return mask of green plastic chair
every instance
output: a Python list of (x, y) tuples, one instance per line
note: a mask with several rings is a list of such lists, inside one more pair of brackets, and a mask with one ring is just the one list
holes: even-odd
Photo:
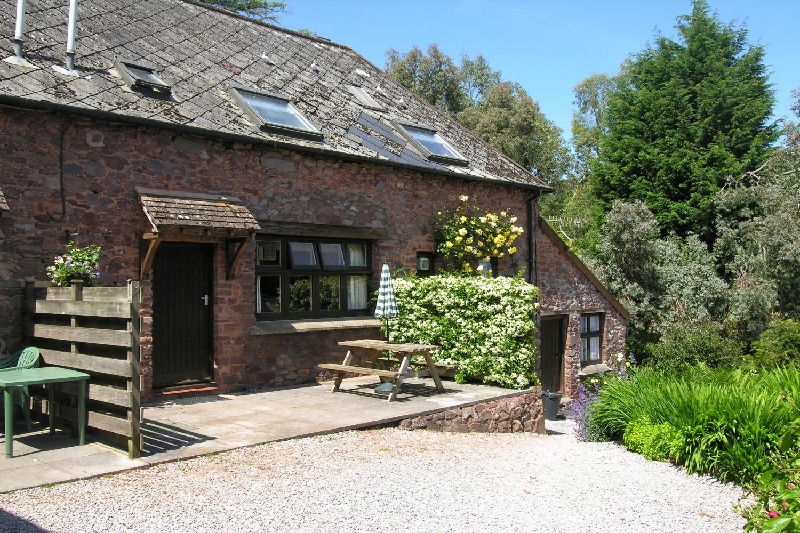
[[(40, 359), (40, 353), (38, 348), (34, 347), (28, 347), (16, 353), (9, 358), (0, 361), (0, 372), (21, 369), (34, 368), (38, 367)], [(13, 401), (22, 408), (28, 431), (31, 431), (30, 406), (30, 397), (28, 387), (26, 386), (15, 389), (13, 395)]]

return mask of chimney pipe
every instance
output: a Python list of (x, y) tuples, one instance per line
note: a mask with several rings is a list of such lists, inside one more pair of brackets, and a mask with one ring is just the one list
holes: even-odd
[[(69, 15), (67, 35), (66, 67), (68, 71), (74, 71), (75, 51), (75, 37), (77, 13), (77, 0), (70, 0), (69, 11)], [(24, 0), (17, 0), (24, 5)]]
[(18, 0), (17, 5), (17, 15), (15, 31), (15, 35), (13, 39), (13, 50), (16, 57), (22, 60), (23, 56), (23, 43), (25, 15), (26, 0)]

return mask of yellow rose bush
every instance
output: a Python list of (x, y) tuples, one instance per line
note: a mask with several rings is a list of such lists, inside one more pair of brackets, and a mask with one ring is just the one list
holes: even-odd
[(497, 214), (484, 211), (481, 215), (475, 206), (470, 204), (468, 196), (461, 195), (459, 199), (459, 204), (453, 212), (438, 213), (438, 219), (436, 228), (437, 250), (443, 257), (446, 270), (453, 272), (480, 274), (475, 268), (480, 261), (487, 261), (491, 257), (513, 256), (518, 250), (513, 243), (523, 232), (523, 228), (515, 225), (517, 218), (504, 211)]

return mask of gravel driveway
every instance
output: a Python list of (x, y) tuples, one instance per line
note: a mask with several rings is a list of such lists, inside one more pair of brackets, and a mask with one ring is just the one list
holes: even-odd
[(738, 488), (695, 475), (691, 476), (667, 464), (648, 461), (613, 443), (578, 443), (572, 434), (570, 422), (548, 422), (548, 429), (560, 432), (544, 436), (528, 434), (455, 434), (389, 429), (353, 432), (275, 443), (88, 480), (0, 495), (0, 531), (117, 532), (337, 531), (460, 532), (703, 532), (741, 532), (744, 521), (732, 508), (742, 494)]

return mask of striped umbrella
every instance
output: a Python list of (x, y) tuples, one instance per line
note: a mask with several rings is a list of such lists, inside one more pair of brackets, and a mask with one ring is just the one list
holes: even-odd
[[(379, 288), (377, 305), (374, 313), (375, 317), (387, 319), (397, 317), (399, 314), (389, 269), (388, 262), (384, 261), (382, 268)], [(388, 319), (386, 325), (387, 337), (387, 341), (390, 340), (389, 335)]]

